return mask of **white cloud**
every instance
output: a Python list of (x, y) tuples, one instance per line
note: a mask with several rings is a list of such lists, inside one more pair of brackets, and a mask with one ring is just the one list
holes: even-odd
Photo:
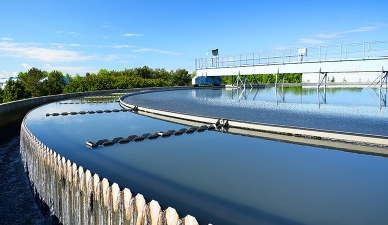
[(325, 34), (319, 34), (315, 36), (318, 38), (322, 38), (326, 39), (331, 38), (335, 38), (341, 35), (345, 34), (354, 33), (367, 32), (372, 31), (378, 29), (378, 27), (374, 26), (370, 26), (368, 27), (361, 27), (351, 30), (347, 30), (333, 33)]
[(129, 55), (124, 55), (124, 57), (131, 58), (139, 58), (139, 56), (135, 55), (127, 54)]
[(151, 52), (154, 50), (150, 48), (143, 48), (139, 49), (133, 50), (133, 52)]
[(65, 74), (68, 73), (72, 75), (74, 75), (77, 73), (79, 73), (81, 75), (85, 74), (87, 72), (93, 73), (98, 71), (98, 68), (93, 67), (89, 66), (52, 66), (48, 64), (46, 64), (43, 66), (43, 70), (50, 71), (56, 70), (60, 71)]
[(7, 37), (2, 37), (4, 38), (0, 38), (0, 40), (7, 41), (11, 41), (14, 39)]
[(0, 72), (0, 78), (7, 78), (12, 77), (10, 76), (16, 77), (18, 76), (18, 72), (14, 72), (11, 74), (10, 72), (3, 70)]
[(117, 55), (107, 55), (105, 56), (100, 58), (101, 60), (108, 61), (112, 61), (118, 59), (122, 58), (121, 57)]
[(131, 48), (135, 46), (125, 45), (114, 45), (111, 47), (116, 48)]
[(75, 36), (77, 36), (81, 34), (77, 32), (72, 32), (74, 31), (68, 33), (70, 33), (71, 34)]
[(111, 26), (107, 25), (103, 25), (102, 28), (111, 28)]
[(133, 52), (155, 52), (163, 54), (174, 55), (180, 55), (180, 54), (175, 52), (162, 50), (150, 48), (143, 48), (139, 49), (133, 50)]
[(25, 68), (28, 69), (32, 68), (33, 67), (25, 63), (20, 64)]
[(75, 47), (79, 47), (83, 45), (79, 44), (71, 44), (57, 43), (50, 43), (50, 45), (60, 48), (63, 48), (67, 46)]
[(118, 62), (121, 62), (119, 63), (127, 64), (131, 64), (133, 62), (125, 60), (122, 60)]
[(317, 45), (325, 44), (325, 41), (320, 39), (308, 38), (300, 38), (299, 41), (302, 44)]
[(304, 38), (300, 38), (299, 41), (302, 44), (307, 44), (318, 45), (327, 44), (328, 40), (331, 39), (338, 38), (344, 35), (348, 34), (357, 33), (368, 32), (379, 29), (379, 26), (369, 26), (365, 27), (361, 27), (354, 29), (350, 30), (346, 30), (338, 32), (330, 33), (323, 33), (311, 36), (312, 37)]
[(0, 74), (0, 78), (5, 78), (9, 77), (10, 73), (4, 70), (2, 70)]
[(141, 36), (142, 36), (142, 34), (138, 34), (127, 33), (127, 34), (122, 35), (124, 36), (129, 37), (138, 36), (136, 37)]
[(8, 57), (25, 58), (31, 60), (38, 60), (46, 62), (69, 62), (90, 60), (96, 58), (96, 56), (90, 55), (82, 55), (76, 51), (72, 51), (60, 49), (54, 49), (38, 47), (37, 48), (36, 43), (25, 43), (27, 44), (19, 43), (14, 43), (0, 42), (0, 54)]

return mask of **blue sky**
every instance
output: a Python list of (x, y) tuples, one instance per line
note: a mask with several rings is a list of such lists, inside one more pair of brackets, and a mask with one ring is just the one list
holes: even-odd
[(388, 39), (388, 18), (385, 14), (388, 4), (387, 0), (357, 1), (340, 0), (312, 1), (223, 1), (215, 0), (177, 1), (173, 0), (167, 1), (134, 0), (120, 1), (92, 0), (74, 1), (45, 1), (16, 0), (0, 2), (0, 77), (8, 77), (33, 67), (48, 71), (57, 70), (74, 75), (78, 73), (83, 76), (86, 72), (97, 72), (102, 68), (113, 70), (146, 66), (171, 70), (182, 68), (194, 72), (194, 58), (205, 57), (208, 49), (219, 48), (219, 54), (224, 55), (287, 48), (307, 47), (312, 46)]

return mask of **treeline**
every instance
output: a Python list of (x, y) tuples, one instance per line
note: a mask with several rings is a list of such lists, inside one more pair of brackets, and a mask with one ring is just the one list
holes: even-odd
[(3, 91), (0, 87), (0, 103), (18, 100), (33, 97), (58, 94), (100, 90), (119, 89), (150, 87), (177, 86), (183, 86), (191, 84), (191, 79), (186, 69), (180, 69), (168, 71), (164, 69), (152, 69), (145, 66), (140, 68), (127, 69), (120, 71), (101, 69), (97, 74), (93, 73), (88, 73), (84, 76), (77, 75), (72, 78), (69, 74), (63, 75), (63, 73), (55, 70), (50, 72), (44, 71), (37, 68), (32, 68), (26, 72), (20, 72), (16, 80), (8, 80)]
[[(250, 81), (251, 83), (266, 84), (275, 83), (276, 81), (276, 74), (262, 74), (260, 75), (247, 75), (247, 82)], [(284, 81), (284, 83), (301, 83), (302, 81), (302, 74), (300, 73), (288, 73), (290, 74), (285, 74)], [(222, 84), (226, 85), (227, 84), (234, 84), (236, 81), (237, 76), (222, 76)], [(278, 74), (278, 82), (282, 82), (282, 74)]]

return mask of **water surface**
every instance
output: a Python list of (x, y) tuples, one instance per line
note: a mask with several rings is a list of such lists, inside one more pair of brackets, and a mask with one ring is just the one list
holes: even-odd
[[(184, 127), (183, 125), (153, 119), (129, 112), (58, 116), (46, 116), (45, 113), (112, 109), (119, 108), (118, 103), (90, 104), (64, 104), (54, 103), (38, 108), (27, 115), (26, 125), (37, 138), (59, 154), (110, 181), (118, 183), (121, 188), (128, 187), (133, 194), (142, 193), (148, 202), (152, 199), (158, 200), (164, 209), (170, 206), (175, 207), (182, 218), (187, 214), (195, 216), (201, 224), (211, 223), (216, 224), (388, 224), (388, 207), (385, 201), (388, 197), (388, 178), (385, 174), (388, 169), (388, 158), (364, 155), (316, 147), (293, 144), (210, 131), (124, 144), (116, 144), (110, 147), (86, 148), (85, 142), (134, 134), (151, 133)], [(300, 98), (297, 94), (286, 94), (286, 101), (282, 102), (270, 101), (271, 89), (260, 89), (262, 99), (253, 99), (254, 95), (247, 95), (247, 100), (239, 99), (228, 90), (210, 90), (171, 91), (142, 94), (130, 97), (128, 101), (137, 101), (153, 108), (172, 110), (178, 109), (191, 114), (212, 115), (244, 116), (246, 120), (258, 118), (263, 122), (294, 122), (288, 117), (292, 111), (301, 119), (306, 115), (312, 113), (317, 116), (327, 115), (331, 120), (327, 121), (329, 127), (342, 127), (334, 122), (347, 117), (351, 121), (361, 116), (372, 123), (380, 122), (384, 124), (385, 108), (381, 111), (366, 99), (359, 102), (363, 107), (370, 108), (370, 113), (341, 112), (334, 108), (335, 116), (324, 110), (326, 106), (353, 107), (354, 97), (344, 97), (336, 103), (318, 106), (310, 95), (302, 96), (302, 103), (295, 102)], [(288, 106), (285, 104), (296, 104), (302, 108)], [(313, 119), (310, 126), (316, 128), (316, 123)], [(314, 92), (310, 89), (302, 89), (302, 92)], [(378, 129), (377, 134), (385, 134)], [(278, 113), (274, 116), (267, 112)], [(356, 95), (363, 91), (356, 90)]]

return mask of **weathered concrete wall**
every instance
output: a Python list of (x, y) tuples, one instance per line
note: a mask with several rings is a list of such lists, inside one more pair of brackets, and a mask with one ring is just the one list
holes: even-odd
[(25, 99), (11, 102), (0, 104), (0, 130), (17, 121), (22, 120), (25, 115), (32, 109), (44, 104), (61, 100), (91, 95), (100, 94), (108, 94), (114, 92), (124, 92), (130, 90), (110, 90), (106, 91), (85, 92), (81, 93), (63, 94), (59, 95), (47, 96), (35, 98)]
[[(39, 206), (49, 213), (49, 220), (54, 224), (130, 224), (138, 225), (142, 224), (153, 225), (198, 225), (196, 219), (189, 215), (181, 219), (174, 208), (168, 207), (164, 211), (156, 200), (147, 203), (141, 193), (134, 196), (128, 188), (121, 190), (116, 183), (110, 184), (106, 178), (100, 179), (97, 173), (93, 175), (90, 171), (67, 160), (40, 142), (27, 128), (23, 120), (21, 125), (20, 138), (21, 153), (24, 165), (30, 181), (33, 192)], [(27, 99), (8, 103), (0, 104), (0, 131), (15, 122), (20, 121), (30, 110), (41, 105), (56, 101), (93, 95), (102, 95), (114, 93), (123, 93), (185, 89), (192, 87), (176, 87), (172, 88), (150, 88), (119, 90), (112, 90), (67, 94)]]
[(199, 225), (195, 218), (189, 215), (181, 219), (176, 210), (170, 207), (163, 211), (158, 202), (153, 200), (147, 204), (142, 194), (132, 195), (130, 190), (125, 187), (122, 191), (116, 183), (110, 184), (106, 178), (100, 178), (97, 173), (93, 175), (90, 171), (67, 160), (47, 147), (34, 136), (28, 129), (23, 121), (21, 127), (20, 137), (22, 158), (36, 199), (50, 212), (51, 217), (51, 221), (56, 221), (62, 224), (103, 224), (166, 225)]
[(21, 121), (28, 112), (33, 109), (41, 105), (61, 100), (75, 98), (93, 95), (104, 95), (114, 93), (128, 93), (140, 91), (155, 90), (183, 89), (192, 88), (190, 87), (173, 87), (165, 88), (139, 88), (129, 89), (111, 90), (107, 90), (87, 92), (74, 93), (68, 94), (64, 94), (56, 95), (25, 99), (11, 102), (0, 104), (0, 130), (15, 122)]

